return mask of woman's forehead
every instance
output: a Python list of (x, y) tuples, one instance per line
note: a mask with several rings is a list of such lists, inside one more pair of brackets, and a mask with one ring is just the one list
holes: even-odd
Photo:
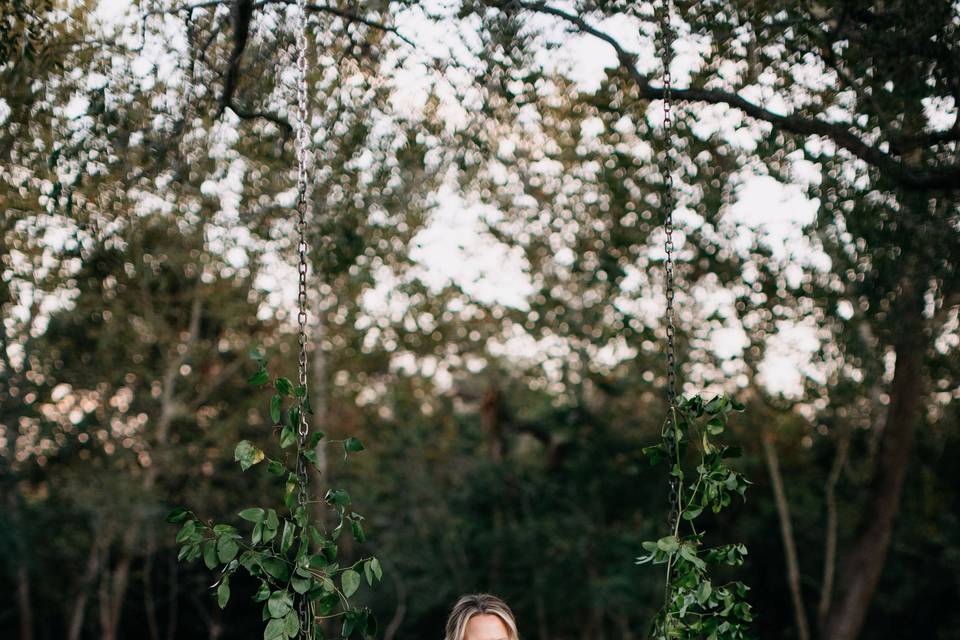
[(497, 615), (489, 614), (478, 614), (471, 617), (468, 621), (466, 627), (464, 640), (509, 640), (509, 630), (502, 620)]

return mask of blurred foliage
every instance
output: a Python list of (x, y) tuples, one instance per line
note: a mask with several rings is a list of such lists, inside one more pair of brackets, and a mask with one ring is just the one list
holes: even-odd
[[(650, 55), (620, 58), (586, 88), (544, 63), (578, 27), (532, 1), (504, 12), (498, 2), (468, 1), (453, 8), (476, 65), (430, 60), (425, 69), (471, 77), (457, 119), (443, 102), (444, 80), (436, 73), (416, 110), (397, 101), (394, 83), (413, 55), (390, 26), (403, 13), (449, 23), (409, 1), (332, 5), (311, 14), (315, 224), (311, 226), (312, 386), (317, 428), (336, 440), (359, 436), (368, 449), (345, 466), (340, 455), (319, 456), (314, 494), (349, 485), (370, 540), (344, 540), (343, 558), (380, 557), (384, 583), (375, 595), (357, 594), (376, 614), (384, 639), (438, 638), (448, 607), (462, 591), (493, 590), (514, 606), (524, 637), (542, 640), (641, 639), (663, 598), (662, 574), (632, 564), (645, 542), (666, 534), (667, 483), (641, 452), (658, 439), (664, 413), (659, 220), (663, 185), (656, 159), (675, 154), (681, 203), (681, 344), (688, 387), (734, 393), (749, 405), (727, 433), (744, 452), (734, 469), (754, 481), (747, 502), (702, 518), (712, 537), (745, 542), (751, 553), (729, 578), (748, 583), (758, 638), (798, 638), (764, 436), (773, 440), (797, 540), (800, 595), (815, 633), (841, 599), (844, 576), (880, 571), (860, 636), (959, 638), (958, 439), (958, 190), (910, 187), (907, 175), (938, 175), (956, 161), (955, 129), (932, 129), (928, 106), (957, 111), (956, 3), (679, 2), (677, 26), (705, 52), (688, 85), (697, 89), (786, 97), (797, 118), (828, 115), (836, 133), (858, 136), (886, 155), (875, 162), (821, 137), (744, 119), (722, 103), (687, 102), (678, 112), (678, 139), (665, 142), (658, 133), (655, 78), (636, 80), (657, 71)], [(0, 9), (0, 118), (0, 339), (0, 587), (0, 636), (28, 638), (233, 638), (262, 626), (256, 582), (237, 574), (223, 613), (203, 567), (179, 567), (175, 535), (162, 516), (179, 503), (222, 523), (274, 495), (267, 474), (242, 473), (232, 459), (236, 440), (267, 448), (272, 432), (269, 411), (255, 394), (237, 391), (254, 372), (245, 354), (259, 345), (271, 370), (290, 377), (296, 344), (286, 291), (292, 255), (292, 38), (284, 2), (256, 3), (250, 24), (238, 24), (242, 4), (195, 7), (143, 0), (123, 28), (95, 24), (91, 3), (12, 2)], [(458, 283), (428, 287), (411, 255), (443, 189), (454, 180), (465, 205), (491, 209), (483, 231), (521, 261), (533, 288), (515, 307), (473, 296)], [(731, 212), (749, 174), (801, 187), (817, 206), (809, 225), (779, 243)], [(768, 359), (798, 325), (817, 339), (810, 364), (796, 371), (800, 394), (770, 391)], [(648, 44), (656, 24), (645, 2), (565, 2), (590, 25), (635, 24)], [(877, 487), (900, 472), (892, 514), (874, 510)], [(820, 611), (826, 565), (837, 566), (837, 585)], [(887, 522), (890, 546), (876, 552), (871, 527)], [(720, 354), (710, 338), (718, 334), (738, 344)]]

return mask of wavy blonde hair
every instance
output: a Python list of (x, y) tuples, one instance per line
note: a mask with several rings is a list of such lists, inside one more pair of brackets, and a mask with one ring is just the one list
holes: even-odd
[(462, 596), (453, 607), (447, 621), (445, 633), (445, 640), (464, 640), (465, 632), (467, 624), (472, 617), (478, 615), (496, 615), (508, 629), (508, 640), (519, 640), (516, 621), (512, 612), (508, 605), (498, 597), (488, 594), (471, 594)]

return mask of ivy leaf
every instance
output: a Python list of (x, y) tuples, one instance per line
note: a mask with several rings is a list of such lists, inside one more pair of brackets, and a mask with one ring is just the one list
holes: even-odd
[(188, 520), (183, 526), (176, 537), (176, 543), (183, 543), (192, 538), (196, 531), (196, 522), (192, 520)]
[(261, 366), (255, 374), (248, 379), (248, 384), (256, 386), (261, 386), (265, 384), (269, 381), (269, 375), (265, 367)]
[(356, 452), (363, 451), (365, 447), (359, 439), (355, 437), (350, 437), (345, 440), (343, 444), (345, 455)]
[(267, 603), (268, 610), (272, 618), (283, 618), (292, 610), (293, 604), (292, 596), (287, 591), (275, 591), (270, 596)]
[(700, 584), (697, 590), (697, 599), (698, 603), (702, 605), (707, 603), (709, 599), (712, 592), (712, 585), (710, 581), (706, 580)]
[(296, 575), (291, 578), (291, 586), (296, 593), (303, 594), (309, 591), (313, 584), (312, 578)]
[(356, 520), (351, 520), (351, 531), (355, 540), (359, 543), (362, 543), (366, 541), (366, 536), (361, 523)]
[(265, 513), (264, 509), (260, 508), (248, 508), (240, 512), (239, 516), (243, 519), (254, 523), (258, 523), (263, 521)]
[(265, 521), (267, 526), (272, 529), (277, 529), (279, 526), (279, 519), (277, 513), (275, 509), (268, 509), (267, 516)]
[(173, 524), (180, 524), (193, 516), (190, 511), (182, 507), (178, 507), (169, 512), (169, 513), (166, 517), (166, 522)]
[(654, 445), (652, 446), (644, 447), (641, 452), (648, 460), (650, 465), (654, 466), (658, 464), (663, 457), (667, 454), (662, 445)]
[(271, 576), (282, 582), (286, 582), (289, 578), (290, 574), (288, 564), (283, 560), (274, 556), (269, 556), (261, 559), (261, 565), (266, 572)]
[(320, 442), (326, 435), (322, 432), (313, 432), (308, 440), (306, 445), (308, 449), (316, 449)]
[(286, 554), (292, 546), (296, 527), (290, 522), (284, 519), (284, 524), (280, 547), (281, 553)]
[(356, 592), (360, 585), (361, 579), (360, 574), (351, 569), (346, 569), (341, 576), (341, 584), (343, 593), (345, 597), (349, 598)]
[(209, 569), (214, 569), (218, 564), (218, 560), (216, 544), (212, 539), (207, 541), (202, 544), (202, 555), (205, 566)]
[(351, 504), (351, 499), (348, 492), (342, 489), (331, 489), (326, 494), (325, 499), (329, 504), (339, 506), (346, 507)]
[(704, 407), (705, 412), (712, 415), (722, 413), (727, 406), (727, 398), (719, 394), (709, 401)]
[(661, 550), (667, 553), (675, 553), (679, 548), (679, 542), (675, 536), (667, 536), (660, 538), (657, 542), (657, 547)]
[(273, 424), (279, 424), (282, 416), (282, 397), (276, 394), (271, 397), (270, 410), (270, 414)]
[(284, 640), (287, 636), (284, 621), (281, 619), (271, 619), (265, 628), (263, 636), (264, 640)]
[(711, 435), (718, 435), (723, 432), (725, 427), (724, 420), (720, 417), (712, 417), (707, 423), (706, 428), (707, 432)]
[(702, 514), (703, 508), (701, 507), (691, 507), (683, 510), (683, 518), (688, 521), (693, 521)]
[(275, 476), (282, 477), (286, 472), (286, 467), (280, 462), (275, 460), (271, 460), (268, 464), (268, 472)]
[(239, 462), (243, 471), (260, 462), (265, 458), (265, 453), (247, 440), (243, 440), (237, 444), (234, 453), (234, 459)]
[(260, 586), (257, 592), (254, 596), (254, 601), (259, 602), (266, 601), (269, 597), (271, 592), (269, 587), (267, 583), (261, 581)]
[(296, 443), (296, 434), (293, 428), (286, 424), (281, 430), (280, 439), (280, 444), (281, 448), (288, 448)]
[(233, 560), (236, 556), (239, 550), (239, 546), (235, 540), (231, 537), (223, 536), (217, 540), (217, 554), (218, 558), (223, 565)]
[(304, 449), (302, 454), (305, 459), (319, 472), (324, 473), (325, 471), (320, 462), (316, 449)]
[(688, 544), (683, 544), (679, 550), (679, 555), (692, 564), (698, 569), (702, 571), (706, 568), (706, 563), (698, 556), (694, 547)]
[(278, 394), (286, 396), (293, 396), (293, 386), (289, 379), (282, 377), (278, 377), (275, 381), (275, 387)]
[(290, 611), (284, 619), (284, 630), (288, 638), (293, 638), (297, 636), (300, 630), (300, 621), (296, 611)]
[(229, 578), (225, 576), (217, 589), (217, 599), (219, 608), (224, 609), (229, 600), (230, 596)]

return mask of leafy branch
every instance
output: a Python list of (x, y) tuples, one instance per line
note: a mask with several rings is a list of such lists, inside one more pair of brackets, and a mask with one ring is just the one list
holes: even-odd
[[(349, 599), (359, 590), (364, 578), (371, 588), (382, 579), (382, 566), (376, 557), (363, 558), (348, 566), (341, 566), (338, 560), (341, 535), (346, 528), (359, 544), (366, 540), (362, 516), (353, 510), (351, 497), (345, 489), (329, 489), (323, 500), (340, 520), (330, 533), (311, 525), (305, 506), (298, 499), (306, 489), (291, 463), (300, 459), (317, 467), (318, 461), (316, 449), (326, 437), (317, 431), (301, 442), (297, 435), (301, 400), (306, 412), (311, 412), (305, 390), (282, 377), (274, 378), (269, 410), (280, 455), (274, 458), (248, 440), (236, 444), (234, 457), (244, 471), (262, 463), (270, 475), (285, 483), (282, 508), (249, 507), (239, 512), (238, 517), (252, 526), (246, 535), (232, 524), (207, 522), (183, 506), (173, 510), (167, 517), (168, 522), (181, 525), (176, 541), (180, 546), (178, 559), (187, 562), (201, 560), (208, 569), (220, 571), (214, 586), (218, 604), (222, 609), (230, 602), (230, 578), (241, 568), (261, 583), (253, 599), (263, 604), (264, 640), (283, 640), (301, 635), (314, 640), (327, 640), (319, 621), (342, 618), (339, 638), (370, 637), (375, 633), (375, 622), (368, 609), (353, 607)], [(258, 371), (247, 381), (258, 388), (268, 384), (271, 378), (264, 361), (257, 354)], [(325, 442), (342, 444), (345, 456), (363, 450), (363, 444), (356, 438)]]
[[(739, 580), (716, 585), (710, 575), (710, 566), (740, 566), (747, 552), (745, 545), (738, 543), (712, 547), (704, 547), (704, 531), (696, 525), (698, 520), (707, 510), (717, 513), (730, 505), (734, 494), (744, 495), (749, 483), (743, 475), (727, 466), (726, 461), (741, 455), (740, 448), (720, 445), (713, 440), (725, 430), (729, 413), (743, 410), (743, 406), (722, 394), (705, 403), (699, 395), (681, 400), (663, 426), (663, 443), (643, 449), (652, 464), (665, 463), (670, 467), (670, 474), (676, 481), (677, 516), (670, 534), (655, 541), (644, 541), (642, 545), (647, 554), (637, 559), (637, 564), (666, 564), (666, 587), (665, 604), (653, 621), (651, 637), (657, 640), (743, 640), (752, 617), (751, 607), (745, 598), (749, 588)], [(683, 462), (693, 449), (700, 456), (692, 473)]]

